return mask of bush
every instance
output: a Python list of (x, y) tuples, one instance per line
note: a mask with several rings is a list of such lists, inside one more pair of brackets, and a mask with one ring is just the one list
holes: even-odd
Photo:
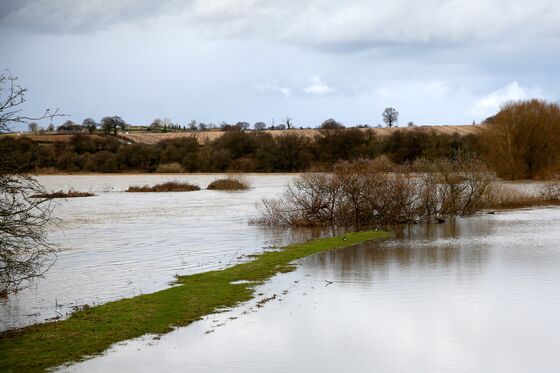
[(234, 190), (245, 190), (250, 188), (249, 184), (244, 178), (238, 177), (234, 177), (230, 176), (230, 177), (215, 180), (208, 185), (207, 190), (227, 190), (229, 191)]
[(484, 127), (483, 137), (487, 159), (494, 167), (499, 176), (512, 179), (516, 179), (542, 177), (560, 165), (560, 105), (556, 103), (549, 103), (542, 100), (513, 101), (504, 105), (498, 114), (486, 120)]
[(42, 198), (46, 199), (63, 198), (69, 198), (86, 197), (95, 196), (95, 194), (88, 192), (82, 192), (71, 190), (67, 192), (63, 192), (61, 189), (60, 191), (48, 193), (41, 193), (32, 195), (31, 198)]
[(305, 173), (292, 184), (279, 200), (263, 200), (259, 206), (260, 216), (252, 222), (259, 224), (293, 226), (365, 226), (442, 221), (450, 216), (469, 215), (483, 208), (493, 175), (487, 171), (482, 163), (474, 159), (462, 158), (456, 161), (440, 160), (423, 165), (427, 172), (416, 174), (411, 167), (401, 166), (392, 173), (385, 172), (386, 163), (365, 160), (343, 161), (336, 164), (332, 173)]
[(125, 192), (176, 192), (195, 191), (200, 190), (200, 187), (196, 185), (188, 183), (172, 182), (165, 182), (167, 183), (162, 183), (151, 186), (147, 185), (141, 186), (130, 186)]

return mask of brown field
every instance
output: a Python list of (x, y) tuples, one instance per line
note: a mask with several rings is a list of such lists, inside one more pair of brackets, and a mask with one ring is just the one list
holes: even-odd
[[(178, 132), (162, 133), (140, 132), (133, 131), (124, 133), (118, 133), (120, 138), (134, 143), (153, 144), (163, 140), (187, 137), (194, 137), (201, 143), (214, 140), (222, 136), (226, 132), (217, 131), (193, 132)], [(450, 134), (457, 133), (461, 135), (476, 134), (480, 130), (480, 126), (468, 125), (427, 125), (423, 126), (386, 128), (362, 128), (361, 131), (366, 131), (370, 130), (380, 137), (386, 137), (397, 131), (435, 131), (442, 134)], [(71, 139), (74, 134), (25, 134), (7, 134), (3, 136), (25, 137), (40, 143), (67, 142)], [(319, 129), (292, 129), (290, 130), (266, 130), (261, 132), (270, 134), (275, 137), (287, 134), (295, 134), (307, 137), (314, 137), (320, 134)], [(104, 135), (92, 134), (88, 136), (100, 137)]]
[[(18, 134), (20, 133), (15, 134), (4, 134), (0, 135), (0, 139), (3, 136), (8, 136), (18, 138), (24, 138), (22, 137), (28, 138), (35, 142), (44, 143), (65, 142), (69, 142), (70, 140), (75, 134), (68, 133), (60, 134), (53, 133), (45, 134), (36, 134), (26, 133)], [(100, 135), (94, 134), (85, 134), (93, 137), (101, 137)]]
[[(119, 134), (121, 137), (135, 143), (155, 144), (160, 141), (185, 137), (196, 137), (201, 144), (207, 141), (212, 141), (226, 133), (222, 131), (207, 131), (205, 132), (185, 132), (163, 133), (135, 132)], [(432, 126), (422, 126), (408, 127), (359, 129), (363, 131), (372, 130), (378, 136), (383, 137), (388, 136), (397, 131), (428, 131), (433, 130), (439, 133), (450, 134), (457, 133), (461, 135), (476, 134), (480, 130), (480, 126), (466, 125), (436, 125)], [(314, 137), (320, 134), (319, 129), (293, 129), (289, 130), (266, 130), (261, 132), (268, 133), (275, 137), (287, 134), (295, 134), (307, 137)]]

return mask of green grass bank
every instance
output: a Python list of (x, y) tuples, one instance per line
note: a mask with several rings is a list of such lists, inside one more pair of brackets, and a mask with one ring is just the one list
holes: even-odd
[[(176, 286), (154, 293), (116, 301), (76, 312), (66, 320), (30, 326), (22, 329), (0, 333), (0, 372), (16, 372), (39, 371), (65, 363), (81, 360), (89, 356), (100, 354), (116, 342), (138, 337), (149, 333), (158, 334), (169, 332), (176, 326), (185, 326), (207, 314), (251, 299), (254, 295), (254, 286), (262, 283), (277, 273), (291, 271), (296, 268), (293, 261), (317, 253), (347, 247), (371, 240), (389, 237), (387, 232), (368, 231), (351, 233), (336, 237), (319, 239), (288, 246), (278, 251), (268, 251), (257, 256), (254, 260), (221, 270), (179, 277)], [(251, 281), (251, 284), (243, 283), (231, 284), (241, 280)]]

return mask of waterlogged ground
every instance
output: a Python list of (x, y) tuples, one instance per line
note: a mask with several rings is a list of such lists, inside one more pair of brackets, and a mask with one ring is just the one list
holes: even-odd
[(65, 190), (89, 191), (98, 194), (94, 197), (59, 200), (55, 213), (57, 224), (51, 228), (50, 239), (62, 248), (55, 263), (43, 279), (36, 281), (32, 287), (8, 298), (0, 301), (0, 330), (66, 316), (76, 306), (99, 303), (159, 290), (168, 286), (175, 276), (220, 268), (244, 259), (247, 254), (259, 252), (266, 246), (287, 244), (293, 240), (306, 240), (313, 232), (262, 228), (249, 225), (247, 220), (256, 213), (256, 204), (261, 198), (278, 196), (293, 176), (281, 175), (247, 176), (252, 190), (237, 192), (205, 191), (168, 193), (123, 193), (131, 185), (154, 184), (171, 180), (188, 181), (204, 188), (219, 175), (81, 175), (77, 176), (39, 176), (39, 180), (49, 190)]
[(352, 372), (363, 371), (386, 372), (555, 372), (560, 364), (560, 296), (560, 208), (542, 208), (464, 218), (437, 226), (416, 226), (406, 230), (398, 229), (395, 239), (319, 255), (302, 260), (299, 269), (294, 272), (277, 276), (258, 290), (260, 294), (255, 300), (228, 312), (210, 316), (201, 321), (158, 338), (149, 336), (115, 346), (105, 355), (61, 370), (80, 372), (130, 371), (139, 372), (222, 372)]

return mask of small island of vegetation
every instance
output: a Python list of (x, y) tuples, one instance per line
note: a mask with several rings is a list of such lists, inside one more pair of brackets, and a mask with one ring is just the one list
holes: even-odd
[(199, 186), (186, 182), (170, 181), (172, 182), (167, 182), (158, 184), (151, 186), (147, 185), (139, 186), (130, 186), (125, 192), (183, 192), (196, 191), (201, 190)]
[(210, 183), (207, 188), (209, 190), (220, 190), (227, 191), (246, 190), (250, 188), (249, 184), (246, 180), (241, 177), (229, 176), (230, 177), (215, 180)]
[(71, 198), (88, 197), (95, 196), (95, 194), (90, 192), (83, 192), (71, 190), (70, 189), (67, 193), (61, 190), (56, 192), (52, 192), (40, 193), (31, 195), (31, 198), (53, 199), (58, 198)]

